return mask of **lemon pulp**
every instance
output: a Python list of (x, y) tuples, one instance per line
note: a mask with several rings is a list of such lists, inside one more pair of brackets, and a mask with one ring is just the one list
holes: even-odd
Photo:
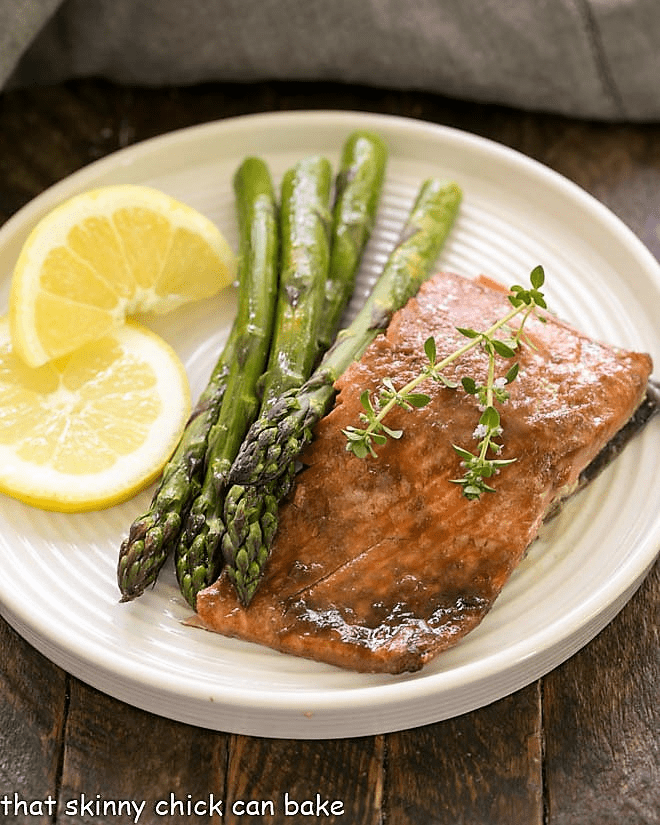
[(156, 478), (176, 446), (190, 414), (190, 393), (184, 368), (175, 352), (158, 335), (132, 321), (72, 353), (36, 368), (28, 367), (12, 348), (7, 318), (1, 318), (0, 329), (0, 491), (40, 508), (70, 512), (104, 508), (129, 498)]
[(25, 241), (12, 276), (9, 313), (13, 343), (17, 354), (33, 368), (68, 353), (120, 326), (128, 315), (138, 312), (166, 313), (187, 302), (208, 298), (236, 279), (237, 259), (223, 234), (206, 216), (160, 191), (142, 186), (125, 184), (101, 187), (70, 198), (39, 221)]

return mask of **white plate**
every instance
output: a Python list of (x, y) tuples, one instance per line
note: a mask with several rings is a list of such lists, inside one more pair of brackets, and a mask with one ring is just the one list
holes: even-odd
[[(47, 514), (2, 497), (0, 520), (0, 609), (9, 622), (42, 653), (78, 678), (119, 699), (164, 716), (216, 730), (270, 737), (323, 738), (367, 735), (409, 728), (471, 711), (524, 686), (564, 661), (607, 624), (633, 593), (654, 561), (660, 542), (659, 420), (655, 420), (591, 488), (571, 503), (533, 547), (482, 624), (459, 645), (416, 674), (399, 677), (355, 674), (183, 626), (180, 621), (189, 615), (169, 567), (155, 587), (134, 603), (118, 604), (115, 574), (118, 547), (132, 520), (148, 506), (150, 490), (123, 505), (93, 515)], [(595, 337), (660, 356), (660, 273), (651, 254), (611, 212), (570, 182), (518, 153), (460, 131), (405, 119), (367, 114), (310, 112), (247, 116), (183, 130), (136, 145), (86, 167), (36, 198), (0, 229), (0, 308), (6, 308), (10, 274), (21, 244), (35, 221), (61, 199), (101, 183), (132, 182), (153, 185), (192, 204), (217, 222), (235, 245), (237, 239), (231, 185), (232, 174), (246, 153), (260, 154), (268, 160), (275, 178), (303, 154), (323, 152), (336, 164), (342, 143), (352, 128), (367, 127), (382, 133), (392, 153), (378, 226), (366, 254), (356, 300), (360, 300), (385, 258), (422, 179), (432, 174), (455, 179), (464, 189), (463, 210), (438, 265), (471, 277), (484, 272), (509, 284), (521, 281), (538, 262), (545, 266), (550, 307)], [(151, 324), (175, 346), (186, 364), (194, 394), (200, 393), (236, 309), (230, 289), (214, 301), (191, 307)]]

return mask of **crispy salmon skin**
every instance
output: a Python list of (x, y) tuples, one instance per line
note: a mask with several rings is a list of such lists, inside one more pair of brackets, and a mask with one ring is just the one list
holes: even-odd
[[(486, 328), (510, 308), (505, 292), (486, 282), (442, 272), (427, 282), (337, 383), (338, 394), (334, 408), (318, 425), (293, 492), (281, 508), (280, 523), (265, 577), (249, 608), (242, 608), (224, 576), (198, 595), (196, 623), (205, 628), (290, 653), (358, 671), (397, 673), (416, 670), (459, 640), (483, 619), (538, 531), (546, 513), (576, 485), (580, 473), (633, 414), (643, 398), (652, 367), (650, 356), (602, 345), (550, 315), (546, 324), (532, 319), (525, 328), (535, 347), (523, 346), (518, 355), (520, 372), (501, 411), (504, 448), (501, 458), (517, 458), (492, 481), (497, 491), (470, 502), (450, 480), (463, 474), (453, 444), (475, 450), (474, 430), (480, 414), (474, 396), (430, 381), (422, 389), (432, 397), (429, 405), (411, 412), (398, 408), (388, 417), (388, 426), (404, 429), (403, 437), (379, 448), (378, 458), (359, 459), (346, 450), (345, 427), (359, 424), (361, 391), (376, 391), (388, 376), (400, 387), (417, 374), (424, 363), (424, 340), (435, 336), (439, 360), (465, 342), (456, 327)], [(476, 348), (447, 370), (447, 377), (484, 379), (488, 359)], [(502, 360), (502, 375), (510, 364)]]

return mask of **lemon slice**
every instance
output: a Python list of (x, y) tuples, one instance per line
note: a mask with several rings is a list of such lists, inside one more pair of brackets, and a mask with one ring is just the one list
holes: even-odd
[(178, 443), (190, 412), (190, 394), (185, 370), (173, 349), (155, 333), (132, 321), (94, 342), (36, 369), (28, 367), (15, 353), (11, 345), (8, 319), (0, 317), (0, 492), (44, 509), (71, 512), (105, 508), (130, 497), (156, 478)]
[(103, 187), (74, 196), (51, 211), (35, 226), (23, 246), (12, 277), (9, 312), (14, 349), (31, 367), (39, 366), (101, 336), (120, 325), (128, 315), (140, 312), (166, 313), (187, 302), (210, 297), (235, 279), (238, 261), (221, 231), (201, 213), (161, 192), (148, 187), (127, 184)]

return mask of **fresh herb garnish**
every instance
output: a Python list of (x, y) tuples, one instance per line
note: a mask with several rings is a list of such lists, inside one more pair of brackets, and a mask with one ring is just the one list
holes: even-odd
[[(522, 342), (532, 345), (523, 330), (529, 317), (533, 315), (544, 321), (537, 313), (537, 308), (547, 308), (542, 289), (545, 278), (543, 266), (536, 266), (530, 274), (531, 289), (517, 285), (511, 286), (508, 297), (513, 308), (484, 331), (465, 328), (456, 328), (468, 341), (438, 362), (435, 340), (430, 336), (423, 346), (428, 361), (416, 376), (398, 390), (390, 378), (385, 379), (376, 398), (367, 391), (362, 392), (360, 399), (364, 412), (360, 416), (364, 428), (349, 426), (343, 432), (347, 439), (346, 449), (362, 459), (368, 455), (377, 457), (376, 446), (385, 444), (388, 438), (400, 439), (404, 431), (391, 429), (383, 421), (395, 405), (408, 410), (422, 407), (429, 403), (431, 397), (416, 390), (425, 380), (434, 380), (453, 390), (460, 385), (444, 376), (443, 369), (479, 345), (488, 357), (488, 368), (485, 383), (479, 384), (471, 377), (463, 377), (460, 383), (465, 392), (478, 398), (481, 414), (473, 435), (478, 441), (478, 448), (474, 453), (457, 445), (453, 445), (466, 471), (463, 477), (451, 480), (462, 487), (464, 496), (471, 500), (478, 499), (483, 492), (495, 492), (487, 481), (503, 467), (514, 462), (515, 458), (497, 459), (503, 448), (500, 414), (494, 405), (504, 403), (510, 395), (505, 387), (517, 378), (519, 366), (516, 361), (503, 376), (495, 377), (497, 358), (513, 359)], [(506, 337), (498, 338), (495, 334), (502, 330), (509, 332)], [(513, 329), (511, 323), (515, 318), (517, 322)]]

